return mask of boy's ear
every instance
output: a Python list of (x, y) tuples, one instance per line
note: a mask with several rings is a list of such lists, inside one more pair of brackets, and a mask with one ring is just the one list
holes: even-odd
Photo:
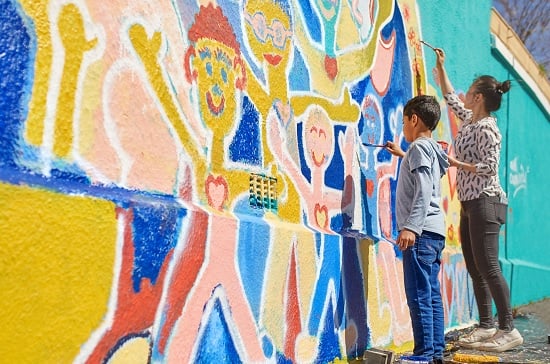
[(411, 116), (410, 120), (413, 126), (416, 126), (420, 120), (419, 121), (418, 115), (413, 113)]

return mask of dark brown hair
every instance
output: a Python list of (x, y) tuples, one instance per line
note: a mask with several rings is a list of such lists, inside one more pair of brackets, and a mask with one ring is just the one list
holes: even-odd
[(404, 115), (410, 118), (412, 114), (416, 114), (428, 128), (428, 129), (433, 131), (436, 127), (439, 121), (441, 112), (439, 104), (434, 96), (425, 95), (421, 95), (413, 98), (408, 101), (404, 107), (403, 112)]
[(494, 77), (487, 75), (482, 75), (474, 80), (473, 85), (477, 92), (482, 94), (484, 98), (485, 108), (490, 112), (495, 111), (499, 109), (501, 105), (502, 95), (510, 90), (511, 84), (510, 79), (503, 82), (497, 81)]

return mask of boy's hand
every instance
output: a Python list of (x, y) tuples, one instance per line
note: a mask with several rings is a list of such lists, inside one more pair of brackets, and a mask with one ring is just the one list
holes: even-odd
[(385, 145), (385, 149), (386, 149), (392, 154), (399, 157), (404, 157), (405, 155), (405, 153), (398, 144), (390, 141), (387, 141)]
[(402, 251), (406, 250), (409, 246), (413, 246), (415, 242), (416, 237), (415, 233), (409, 230), (405, 229), (403, 229), (399, 234), (397, 238), (396, 243), (401, 251)]

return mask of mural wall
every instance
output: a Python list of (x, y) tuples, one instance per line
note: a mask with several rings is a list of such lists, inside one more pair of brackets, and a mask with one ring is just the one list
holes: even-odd
[[(0, 142), (1, 311), (5, 319), (0, 329), (0, 356), (7, 362), (52, 363), (327, 362), (360, 356), (367, 347), (383, 347), (402, 351), (412, 348), (412, 334), (402, 280), (401, 254), (392, 244), (397, 235), (393, 209), (399, 160), (378, 146), (389, 139), (406, 146), (402, 132), (402, 106), (416, 94), (435, 93), (437, 79), (425, 65), (420, 12), (413, 0), (317, 1), (298, 0), (140, 1), (0, 0)], [(448, 232), (441, 277), (447, 328), (469, 323), (476, 315), (457, 235), (458, 205), (452, 169), (443, 182)], [(441, 122), (434, 137), (449, 141), (457, 126), (452, 118)]]

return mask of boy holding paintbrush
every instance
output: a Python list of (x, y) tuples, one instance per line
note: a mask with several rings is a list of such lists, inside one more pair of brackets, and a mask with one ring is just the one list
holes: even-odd
[(385, 146), (388, 151), (397, 156), (403, 157), (397, 182), (396, 211), (397, 224), (399, 232), (396, 243), (403, 252), (403, 267), (405, 291), (413, 328), (414, 346), (414, 355), (426, 357), (431, 363), (443, 363), (443, 352), (445, 347), (444, 332), (444, 313), (438, 277), (441, 263), (441, 254), (444, 247), (446, 230), (443, 212), (441, 208), (440, 180), (447, 170), (449, 164), (447, 156), (438, 143), (433, 140), (431, 135), (438, 123), (440, 116), (440, 107), (434, 96), (420, 95), (408, 101), (403, 110), (403, 133), (407, 142), (411, 143), (406, 153), (395, 143), (387, 142)]

